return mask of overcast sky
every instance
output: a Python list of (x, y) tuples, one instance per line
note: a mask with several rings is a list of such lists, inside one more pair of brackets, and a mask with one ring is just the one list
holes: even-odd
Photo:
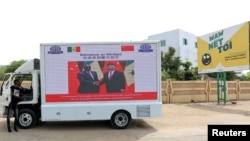
[(113, 41), (140, 41), (146, 39), (151, 35), (176, 29), (181, 29), (197, 36), (201, 36), (218, 30), (249, 21), (250, 21), (250, 7), (247, 0), (0, 0), (0, 46), (0, 65), (8, 65), (10, 62), (25, 59), (40, 58), (39, 49), (40, 43), (63, 42), (90, 42)]

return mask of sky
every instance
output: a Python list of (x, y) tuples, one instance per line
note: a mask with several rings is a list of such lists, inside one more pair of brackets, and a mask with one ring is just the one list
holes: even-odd
[(0, 54), (0, 65), (9, 65), (12, 61), (27, 60), (34, 58), (40, 58), (39, 48), (41, 43), (87, 42), (138, 41), (147, 39), (148, 36), (177, 29), (180, 29), (195, 35), (200, 36), (239, 24), (250, 21), (250, 10), (248, 0), (0, 0)]

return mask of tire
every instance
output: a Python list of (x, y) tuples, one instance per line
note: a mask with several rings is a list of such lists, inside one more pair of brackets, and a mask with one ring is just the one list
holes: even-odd
[(112, 116), (110, 121), (111, 125), (114, 129), (125, 129), (129, 126), (131, 121), (131, 117), (129, 113), (125, 111), (119, 111), (115, 112)]
[(35, 114), (32, 110), (28, 109), (23, 109), (21, 110), (20, 111), (18, 117), (18, 123), (17, 123), (20, 128), (25, 129), (33, 128), (37, 123), (37, 119)]

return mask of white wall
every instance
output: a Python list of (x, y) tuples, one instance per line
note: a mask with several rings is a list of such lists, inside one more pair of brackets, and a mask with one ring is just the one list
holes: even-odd
[[(161, 51), (166, 52), (168, 52), (168, 49), (170, 46), (175, 48), (176, 53), (175, 56), (179, 56), (180, 58), (183, 62), (190, 61), (193, 65), (193, 67), (197, 67), (197, 47), (196, 49), (197, 36), (187, 32), (180, 29), (175, 29), (177, 30), (173, 30), (165, 32), (152, 35), (148, 36), (148, 40), (165, 40), (166, 42), (166, 46), (162, 46), (161, 49)], [(184, 45), (183, 42), (184, 37), (188, 41), (187, 45)]]

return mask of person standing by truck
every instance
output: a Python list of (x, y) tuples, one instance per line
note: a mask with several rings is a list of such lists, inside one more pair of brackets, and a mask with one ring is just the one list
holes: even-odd
[(14, 84), (15, 85), (11, 86), (11, 101), (8, 107), (7, 120), (8, 133), (9, 132), (11, 132), (10, 123), (10, 109), (12, 109), (14, 113), (14, 130), (17, 131), (18, 131), (17, 128), (18, 112), (18, 102), (22, 101), (21, 100), (21, 96), (23, 92), (22, 88), (20, 86), (20, 81), (17, 79), (14, 80)]

